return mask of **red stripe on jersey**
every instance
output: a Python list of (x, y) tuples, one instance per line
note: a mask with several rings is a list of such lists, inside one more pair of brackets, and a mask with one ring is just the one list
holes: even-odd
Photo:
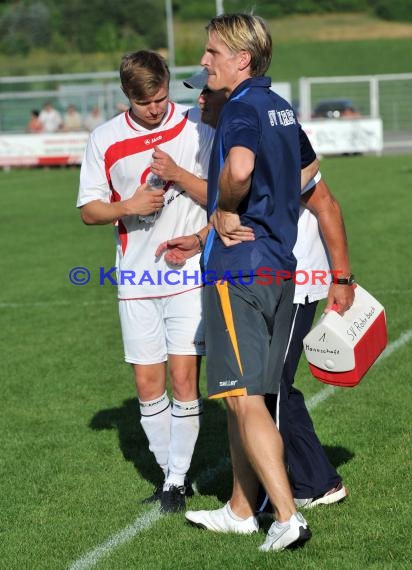
[(172, 117), (174, 113), (175, 105), (172, 101), (169, 101), (170, 107), (170, 111), (169, 115), (164, 124), (168, 123)]
[(177, 137), (182, 131), (185, 126), (188, 119), (187, 112), (183, 119), (176, 125), (170, 129), (169, 129), (151, 134), (150, 133), (136, 137), (123, 140), (113, 144), (107, 150), (105, 154), (105, 169), (108, 182), (110, 179), (110, 168), (119, 160), (128, 156), (153, 148), (158, 145), (169, 141)]
[(127, 229), (126, 228), (121, 219), (118, 222), (118, 231), (123, 255), (124, 255), (127, 247), (128, 239)]
[[(116, 202), (121, 201), (121, 196), (113, 187), (110, 174), (110, 168), (119, 160), (128, 156), (153, 148), (159, 144), (167, 142), (177, 137), (183, 131), (188, 119), (188, 113), (185, 113), (183, 119), (176, 125), (169, 129), (152, 134), (154, 135), (147, 134), (117, 142), (110, 146), (105, 153), (105, 171), (107, 180), (112, 193), (111, 202)], [(119, 237), (123, 254), (125, 253), (128, 240), (127, 229), (120, 219), (118, 225)], [(171, 111), (166, 121), (168, 122), (173, 114), (175, 105), (171, 104)], [(172, 182), (167, 183), (170, 186)]]
[[(128, 241), (128, 237), (127, 230), (122, 220), (118, 220), (118, 232), (122, 250), (123, 256), (126, 250)], [(111, 193), (112, 192), (110, 200), (112, 203), (121, 201), (121, 197), (119, 193), (114, 189), (110, 182)]]

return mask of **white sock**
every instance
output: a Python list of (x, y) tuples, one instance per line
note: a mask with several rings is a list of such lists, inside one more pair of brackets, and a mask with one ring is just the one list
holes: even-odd
[(171, 405), (166, 391), (161, 397), (151, 401), (143, 401), (139, 400), (141, 418), (140, 422), (149, 442), (149, 450), (153, 453), (158, 464), (163, 471), (166, 478), (167, 472), (171, 430)]
[(203, 403), (201, 398), (192, 401), (183, 402), (173, 399), (171, 426), (171, 436), (169, 449), (168, 472), (164, 488), (165, 490), (171, 485), (180, 486), (184, 484), (185, 477), (189, 469), (194, 449), (199, 433), (201, 417), (203, 413)]
[(276, 526), (280, 529), (285, 527), (290, 525), (290, 518), (289, 521), (281, 522), (280, 522), (277, 520), (274, 521)]

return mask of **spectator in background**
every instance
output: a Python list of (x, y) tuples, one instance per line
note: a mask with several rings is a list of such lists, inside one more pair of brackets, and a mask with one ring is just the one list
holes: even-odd
[(43, 127), (43, 132), (48, 133), (56, 132), (61, 128), (62, 124), (62, 118), (60, 112), (55, 109), (50, 101), (45, 102), (41, 111), (39, 115), (39, 119)]
[(115, 114), (115, 115), (123, 113), (128, 111), (129, 108), (128, 105), (122, 102), (117, 102), (115, 106), (116, 111)]
[(83, 120), (81, 114), (79, 113), (74, 105), (69, 105), (63, 118), (63, 131), (79, 131), (83, 129)]
[(86, 117), (84, 123), (84, 125), (88, 131), (92, 132), (91, 131), (99, 125), (106, 121), (103, 113), (96, 104), (90, 111)]
[(26, 128), (26, 132), (33, 133), (39, 133), (43, 131), (43, 125), (39, 118), (39, 114), (40, 114), (38, 110), (32, 110), (31, 113), (31, 117), (28, 123)]

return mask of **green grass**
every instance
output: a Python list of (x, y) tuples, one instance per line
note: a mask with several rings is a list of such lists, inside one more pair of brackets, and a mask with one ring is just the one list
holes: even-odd
[[(53, 570), (69, 568), (71, 564), (150, 512), (150, 508), (139, 504), (158, 480), (156, 470), (139, 423), (131, 371), (122, 361), (122, 349), (114, 288), (98, 285), (98, 266), (112, 267), (114, 256), (112, 227), (83, 227), (74, 206), (77, 192), (78, 169), (1, 171), (0, 196), (3, 270), (0, 297), (1, 322), (0, 337), (2, 390), (0, 424), (2, 434), (0, 552), (1, 567), (10, 570)], [(187, 526), (182, 515), (165, 516), (113, 550), (94, 566), (100, 570), (192, 568), (304, 569), (405, 569), (410, 567), (410, 446), (411, 354), (410, 342), (373, 367), (357, 388), (338, 390), (312, 412), (319, 436), (350, 490), (350, 497), (344, 504), (307, 513), (314, 537), (303, 550), (266, 556), (256, 551), (264, 534), (248, 537), (212, 535)], [(373, 292), (386, 308), (390, 343), (411, 328), (411, 271), (409, 247), (412, 173), (409, 156), (351, 157), (322, 160), (322, 173), (342, 205), (349, 235), (353, 270), (362, 286)], [(191, 470), (200, 492), (190, 501), (190, 508), (217, 507), (228, 497), (231, 483), (225, 432), (225, 413), (219, 403), (207, 400), (205, 419)], [(298, 384), (309, 398), (325, 386), (311, 378), (303, 361), (300, 366)], [(75, 287), (68, 280), (69, 269), (81, 265), (89, 268), (93, 277), (88, 285)]]
[[(293, 81), (300, 77), (319, 77), (357, 75), (369, 75), (393, 73), (409, 73), (406, 54), (412, 51), (412, 39), (381, 39), (375, 40), (319, 41), (295, 43), (275, 43), (272, 64), (270, 71), (274, 80), (287, 81)], [(381, 51), (384, 55), (381, 59), (375, 56)]]

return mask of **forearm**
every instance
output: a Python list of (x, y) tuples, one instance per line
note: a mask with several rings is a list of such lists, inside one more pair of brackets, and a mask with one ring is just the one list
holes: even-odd
[(127, 201), (123, 201), (111, 203), (106, 203), (100, 200), (95, 200), (84, 205), (80, 209), (82, 221), (87, 225), (102, 225), (112, 223), (116, 221), (120, 218), (128, 215)]
[(204, 206), (207, 204), (207, 180), (202, 179), (182, 168), (178, 167), (176, 170), (176, 175), (174, 178), (174, 182), (186, 192), (189, 196), (200, 204)]
[(200, 237), (203, 244), (204, 245), (206, 241), (208, 234), (210, 230), (213, 226), (213, 224), (209, 223), (200, 230), (197, 233)]
[(254, 156), (252, 152), (245, 148), (241, 147), (236, 147), (231, 149), (226, 159), (221, 173), (219, 179), (219, 193), (218, 208), (223, 211), (228, 212), (235, 213), (240, 203), (249, 191), (254, 164)]
[(336, 277), (345, 277), (351, 273), (347, 238), (344, 223), (340, 207), (337, 201), (332, 198), (330, 204), (324, 209), (319, 212), (317, 217), (320, 231), (322, 235), (328, 251), (332, 270), (339, 272)]
[[(319, 227), (328, 250), (333, 278), (348, 277), (351, 273), (347, 241), (344, 224), (339, 205), (334, 199), (331, 206), (327, 211), (320, 212), (318, 218)], [(325, 310), (327, 312), (333, 308), (342, 314), (351, 307), (354, 301), (354, 288), (346, 285), (331, 284), (329, 289), (327, 303)]]
[(235, 213), (240, 203), (249, 191), (250, 181), (241, 182), (233, 180), (233, 179), (223, 171), (219, 183), (219, 191), (220, 189), (218, 204), (218, 208), (226, 212)]

